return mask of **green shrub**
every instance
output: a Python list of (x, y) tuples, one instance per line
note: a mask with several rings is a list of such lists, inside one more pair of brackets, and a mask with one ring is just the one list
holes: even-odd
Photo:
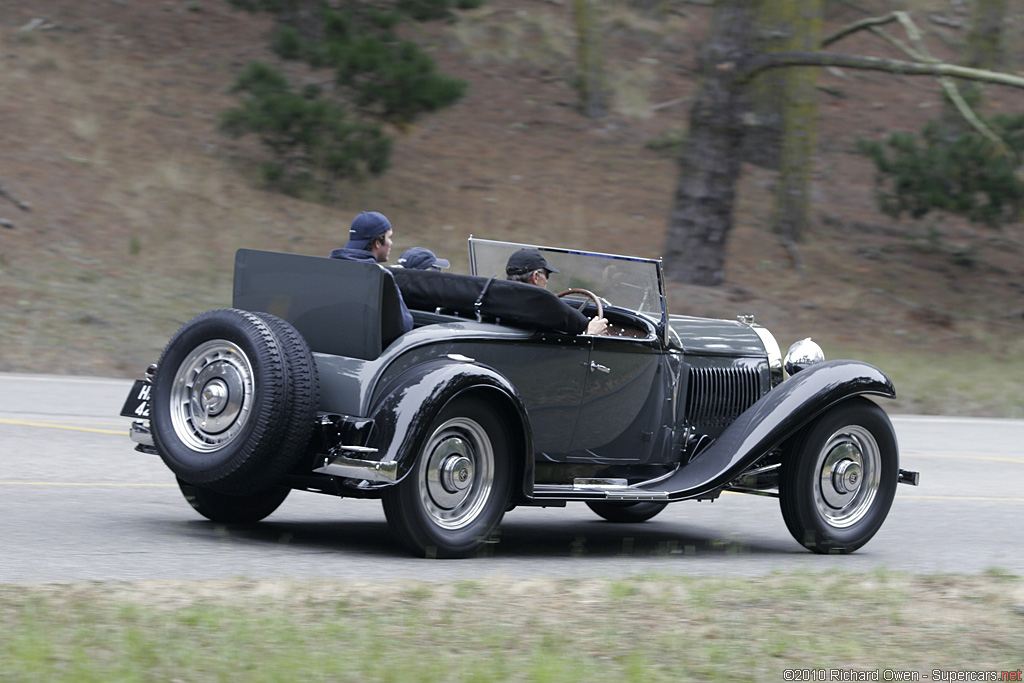
[(263, 167), (263, 178), (270, 183), (285, 180), (287, 167), (298, 167), (301, 174), (305, 168), (321, 169), (334, 177), (357, 177), (365, 173), (378, 174), (387, 169), (392, 141), (375, 123), (348, 120), (343, 109), (318, 96), (318, 88), (309, 88), (302, 94), (293, 93), (282, 73), (270, 66), (256, 62), (249, 65), (233, 89), (244, 97), (241, 106), (221, 113), (221, 131), (235, 137), (256, 133), (275, 156), (274, 162)]
[(263, 178), (276, 183), (301, 175), (324, 173), (333, 177), (357, 177), (365, 173), (379, 174), (388, 168), (392, 139), (383, 132), (382, 123), (407, 124), (424, 114), (455, 104), (465, 93), (466, 82), (439, 73), (435, 61), (412, 41), (400, 39), (394, 31), (404, 15), (423, 20), (447, 17), (451, 8), (481, 5), (481, 0), (398, 0), (393, 11), (358, 3), (315, 3), (319, 19), (312, 30), (306, 13), (300, 27), (297, 0), (230, 0), (238, 7), (275, 13), (280, 24), (272, 38), (272, 49), (283, 60), (302, 60), (315, 69), (330, 69), (335, 88), (305, 87), (300, 94), (292, 90), (282, 71), (258, 62), (249, 66), (233, 87), (243, 100), (241, 106), (222, 113), (221, 130), (235, 137), (255, 133), (276, 157)]
[(858, 150), (872, 159), (876, 167), (875, 185), (879, 208), (888, 215), (898, 218), (907, 215), (918, 219), (933, 211), (940, 211), (964, 217), (973, 222), (994, 227), (1017, 220), (1024, 203), (1024, 182), (1017, 173), (1024, 150), (1024, 115), (996, 117), (987, 123), (1006, 144), (1008, 149), (1002, 150), (975, 130), (953, 135), (937, 121), (931, 121), (917, 134), (902, 132), (894, 133), (884, 142), (858, 140)]

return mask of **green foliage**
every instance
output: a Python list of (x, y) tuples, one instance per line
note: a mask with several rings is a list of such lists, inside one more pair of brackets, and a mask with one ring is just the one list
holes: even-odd
[[(285, 167), (319, 168), (336, 177), (353, 177), (363, 173), (378, 174), (387, 169), (392, 141), (376, 124), (349, 120), (341, 108), (320, 97), (317, 88), (309, 88), (302, 94), (293, 93), (284, 75), (272, 66), (256, 62), (251, 64), (240, 77), (233, 90), (243, 96), (242, 106), (222, 112), (220, 130), (235, 137), (252, 133), (258, 135), (263, 143), (274, 152), (275, 163), (263, 165), (262, 174), (267, 182), (278, 182), (286, 178)], [(309, 171), (299, 171), (300, 175)]]
[(232, 4), (253, 11), (266, 11), (275, 14), (279, 25), (270, 42), (275, 54), (285, 60), (302, 60), (314, 68), (332, 71), (331, 87), (308, 87), (301, 93), (293, 92), (282, 72), (263, 64), (252, 64), (233, 87), (243, 98), (242, 106), (223, 113), (221, 124), (223, 132), (236, 136), (254, 133), (274, 152), (275, 160), (263, 167), (263, 179), (277, 184), (297, 174), (322, 172), (337, 178), (380, 173), (387, 168), (392, 140), (383, 132), (382, 124), (408, 125), (421, 115), (456, 103), (465, 94), (466, 82), (438, 73), (435, 61), (412, 41), (400, 39), (394, 31), (404, 17), (423, 20), (447, 17), (451, 9), (479, 5), (483, 0), (399, 0), (390, 10), (358, 2), (339, 3), (322, 0), (231, 0)]
[(451, 14), (450, 9), (471, 9), (476, 8), (484, 4), (484, 0), (398, 0), (396, 4), (397, 9), (417, 21), (425, 21), (450, 18)]
[(1006, 144), (1008, 149), (1002, 150), (974, 130), (953, 135), (939, 122), (931, 121), (917, 134), (902, 132), (892, 134), (886, 142), (858, 140), (858, 150), (874, 161), (876, 168), (876, 193), (880, 209), (888, 215), (898, 218), (905, 214), (918, 219), (933, 211), (940, 211), (964, 217), (973, 222), (995, 227), (1017, 220), (1024, 205), (1024, 179), (1018, 173), (1024, 148), (1024, 115), (996, 117), (987, 123)]
[(375, 36), (365, 36), (354, 42), (337, 60), (337, 82), (355, 89), (355, 103), (368, 111), (375, 111), (384, 119), (398, 123), (408, 123), (421, 113), (435, 111), (453, 103), (462, 97), (466, 86), (464, 81), (437, 74), (434, 60), (409, 41), (390, 42)]

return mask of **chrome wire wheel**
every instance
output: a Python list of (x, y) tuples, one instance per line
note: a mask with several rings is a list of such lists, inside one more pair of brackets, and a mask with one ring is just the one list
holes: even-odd
[(256, 386), (252, 363), (237, 344), (223, 339), (214, 339), (199, 345), (180, 363), (174, 376), (170, 394), (170, 419), (175, 435), (187, 447), (199, 452), (212, 453), (232, 443), (243, 431), (251, 418)]
[(879, 489), (881, 462), (881, 456), (878, 444), (871, 432), (861, 426), (851, 425), (834, 432), (818, 455), (818, 474), (814, 483), (814, 504), (824, 521), (835, 528), (846, 528), (860, 521), (871, 508)]
[(491, 495), (495, 473), (495, 453), (487, 431), (476, 421), (467, 417), (455, 417), (441, 424), (429, 437), (416, 469), (417, 491), (423, 510), (434, 524), (445, 530), (459, 530), (474, 522), (486, 507)]

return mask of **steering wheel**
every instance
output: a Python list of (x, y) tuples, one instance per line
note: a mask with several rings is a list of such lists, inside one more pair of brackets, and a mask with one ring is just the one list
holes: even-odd
[(557, 294), (557, 297), (561, 298), (569, 294), (575, 293), (584, 295), (592, 300), (596, 307), (596, 318), (603, 318), (603, 306), (599, 297), (591, 291), (580, 288), (571, 288)]

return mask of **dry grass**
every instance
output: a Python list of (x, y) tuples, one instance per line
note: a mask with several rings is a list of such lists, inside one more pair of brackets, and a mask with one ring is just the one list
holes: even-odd
[(0, 661), (7, 680), (254, 680), (639, 681), (662, 680), (783, 680), (785, 669), (839, 669), (863, 671), (1016, 671), (1023, 655), (1019, 635), (1024, 624), (1024, 590), (1019, 579), (995, 571), (978, 577), (913, 577), (885, 572), (781, 575), (739, 579), (646, 577), (626, 579), (494, 579), (443, 583), (295, 580), (99, 583), (0, 587), (0, 611), (7, 627), (0, 636)]

